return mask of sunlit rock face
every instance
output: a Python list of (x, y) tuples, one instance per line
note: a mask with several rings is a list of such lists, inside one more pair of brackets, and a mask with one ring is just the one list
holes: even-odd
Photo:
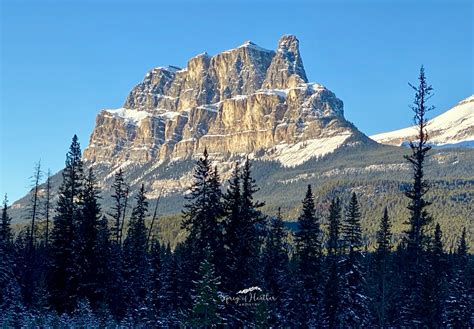
[(249, 41), (238, 47), (213, 56), (203, 53), (189, 60), (184, 69), (173, 66), (155, 68), (146, 74), (144, 80), (132, 89), (121, 109), (101, 111), (97, 116), (96, 125), (83, 157), (90, 163), (117, 165), (126, 161), (136, 163), (191, 157), (202, 152), (206, 148), (214, 154), (223, 158), (238, 154), (252, 154), (259, 157), (278, 160), (284, 165), (297, 165), (311, 158), (329, 153), (344, 143), (363, 141), (368, 139), (344, 119), (343, 104), (333, 93), (320, 84), (308, 82), (300, 52), (298, 39), (291, 35), (285, 35), (279, 41), (276, 51), (264, 49)]

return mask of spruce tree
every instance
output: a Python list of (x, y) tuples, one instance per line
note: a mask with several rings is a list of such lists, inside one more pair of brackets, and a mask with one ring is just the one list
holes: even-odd
[(223, 243), (225, 261), (222, 263), (224, 268), (220, 269), (223, 285), (222, 289), (228, 292), (237, 290), (241, 280), (239, 277), (241, 273), (238, 273), (237, 267), (238, 265), (240, 252), (239, 248), (241, 244), (240, 237), (242, 228), (241, 225), (242, 218), (241, 213), (241, 179), (239, 163), (236, 163), (234, 167), (232, 176), (228, 182), (228, 187), (226, 192), (223, 196), (223, 209), (225, 214), (225, 218), (223, 224), (224, 228)]
[(373, 272), (375, 284), (374, 295), (374, 301), (376, 312), (375, 311), (377, 322), (382, 329), (388, 325), (388, 318), (387, 314), (391, 305), (390, 295), (391, 289), (391, 283), (390, 256), (392, 248), (391, 238), (392, 240), (391, 223), (388, 213), (387, 207), (385, 207), (383, 215), (380, 220), (379, 228), (377, 232), (376, 241), (377, 239), (376, 249), (374, 257), (375, 262)]
[(98, 189), (93, 169), (90, 168), (84, 183), (82, 210), (82, 219), (77, 229), (77, 236), (75, 240), (75, 265), (79, 274), (78, 283), (78, 295), (79, 299), (87, 299), (91, 304), (95, 308), (101, 298), (98, 294), (103, 285), (103, 282), (97, 282), (99, 265), (98, 260), (102, 251), (98, 249), (98, 228), (101, 215), (101, 208), (99, 203), (100, 193)]
[(112, 233), (114, 237), (113, 241), (117, 244), (120, 244), (121, 240), (123, 216), (125, 212), (125, 205), (127, 198), (127, 193), (128, 189), (127, 185), (124, 180), (124, 174), (121, 168), (116, 172), (114, 178), (114, 182), (112, 186), (113, 193), (112, 195), (113, 203), (112, 212), (113, 224)]
[(447, 276), (447, 259), (443, 249), (442, 238), (442, 233), (439, 224), (436, 224), (433, 241), (431, 243), (429, 247), (423, 279), (422, 285), (421, 296), (422, 303), (419, 308), (420, 317), (423, 323), (430, 324), (440, 328), (442, 325), (443, 303), (444, 304)]
[(158, 294), (159, 312), (159, 325), (163, 327), (170, 327), (176, 325), (180, 302), (178, 297), (182, 294), (178, 289), (178, 274), (179, 276), (176, 260), (168, 245), (162, 254), (161, 263), (161, 268), (159, 280), (160, 285)]
[(280, 208), (276, 217), (270, 219), (269, 230), (262, 253), (262, 271), (264, 282), (264, 291), (276, 300), (269, 305), (269, 324), (273, 326), (280, 326), (284, 325), (285, 304), (289, 296), (289, 282), (290, 278), (289, 269), (289, 257), (288, 259), (289, 248), (287, 240), (288, 234), (281, 216)]
[(345, 221), (342, 226), (343, 235), (344, 235), (343, 243), (344, 247), (350, 254), (355, 251), (359, 250), (362, 245), (362, 240), (360, 220), (361, 215), (356, 193), (352, 193), (349, 203), (346, 208)]
[(77, 233), (77, 226), (82, 216), (83, 166), (81, 158), (81, 151), (77, 136), (74, 135), (69, 151), (66, 157), (66, 166), (62, 173), (63, 181), (59, 190), (59, 198), (54, 219), (54, 225), (51, 234), (51, 267), (49, 275), (48, 286), (50, 294), (51, 303), (58, 312), (72, 311), (76, 304), (77, 290), (77, 275), (74, 264), (75, 259), (74, 252), (74, 243)]
[(192, 245), (193, 258), (195, 262), (195, 267), (194, 272), (198, 271), (198, 263), (204, 259), (204, 250), (209, 243), (213, 255), (220, 254), (221, 242), (221, 227), (219, 223), (222, 213), (221, 197), (222, 197), (218, 173), (216, 168), (212, 168), (207, 150), (205, 149), (202, 157), (198, 160), (194, 169), (194, 181), (190, 189), (190, 193), (186, 195), (186, 201), (185, 208), (183, 212), (184, 216), (182, 227), (188, 231), (188, 244)]
[(340, 250), (341, 240), (340, 242), (341, 219), (341, 214), (342, 210), (339, 198), (334, 198), (331, 203), (329, 210), (328, 225), (328, 232), (327, 251), (329, 258), (339, 254)]
[(40, 202), (39, 195), (40, 181), (42, 177), (41, 163), (40, 161), (35, 164), (33, 176), (31, 178), (32, 185), (33, 189), (32, 188), (31, 205), (31, 224), (29, 246), (30, 249), (33, 250), (36, 240), (36, 221), (39, 211), (39, 206)]
[(97, 223), (97, 236), (94, 248), (97, 255), (95, 257), (95, 285), (96, 285), (94, 293), (95, 299), (95, 308), (101, 310), (106, 310), (107, 308), (108, 286), (109, 278), (113, 277), (112, 274), (113, 269), (110, 265), (110, 258), (112, 245), (110, 239), (110, 231), (108, 227), (108, 220), (104, 214), (101, 219)]
[(148, 209), (148, 203), (145, 196), (145, 189), (143, 183), (136, 197), (136, 204), (132, 212), (126, 238), (124, 241), (123, 251), (124, 255), (124, 277), (126, 288), (127, 303), (131, 306), (137, 306), (144, 302), (146, 297), (147, 287), (147, 248), (146, 244), (147, 240), (147, 230), (145, 224), (145, 219)]
[(346, 208), (345, 220), (343, 226), (344, 242), (347, 252), (341, 263), (341, 290), (340, 301), (337, 318), (338, 326), (355, 328), (360, 327), (368, 327), (371, 323), (371, 317), (369, 309), (369, 299), (366, 293), (365, 274), (362, 268), (361, 262), (362, 254), (360, 250), (362, 246), (362, 242), (360, 222), (360, 210), (356, 194), (353, 193), (349, 203)]
[(408, 326), (417, 326), (430, 325), (430, 323), (423, 323), (423, 319), (418, 307), (422, 303), (423, 277), (427, 270), (427, 256), (426, 249), (428, 239), (424, 228), (433, 220), (426, 209), (430, 204), (426, 199), (425, 196), (429, 189), (429, 185), (424, 176), (424, 167), (427, 154), (431, 148), (428, 143), (427, 121), (426, 114), (435, 107), (427, 106), (427, 101), (431, 98), (433, 89), (431, 85), (428, 85), (423, 67), (421, 67), (418, 79), (419, 81), (418, 86), (410, 85), (415, 92), (414, 102), (411, 108), (414, 114), (414, 122), (417, 129), (417, 140), (410, 142), (411, 155), (404, 156), (411, 166), (413, 171), (413, 182), (405, 194), (409, 201), (408, 209), (410, 213), (409, 219), (407, 223), (409, 226), (406, 232), (404, 244), (406, 245), (406, 268), (404, 271), (404, 284), (403, 288), (406, 298), (401, 309), (401, 324)]
[(327, 269), (328, 273), (323, 292), (323, 296), (322, 307), (323, 308), (322, 323), (325, 328), (338, 328), (338, 315), (340, 311), (341, 297), (342, 292), (341, 289), (341, 285), (339, 273), (338, 262), (334, 258), (328, 263), (328, 267)]
[(341, 216), (342, 208), (339, 198), (336, 197), (332, 200), (329, 208), (328, 223), (328, 233), (327, 248), (326, 269), (327, 273), (323, 290), (322, 311), (323, 312), (322, 321), (323, 325), (328, 328), (336, 328), (337, 324), (337, 317), (339, 309), (341, 289), (340, 284), (340, 277), (339, 259), (341, 255), (342, 240), (341, 237)]
[(149, 263), (149, 290), (147, 296), (147, 302), (150, 306), (154, 315), (154, 320), (157, 321), (159, 320), (158, 316), (160, 309), (159, 288), (160, 290), (160, 274), (162, 270), (162, 264), (163, 252), (162, 248), (160, 244), (157, 240), (152, 240), (150, 248)]
[(447, 328), (467, 328), (474, 325), (472, 316), (474, 309), (472, 296), (469, 291), (469, 285), (467, 273), (468, 259), (467, 251), (468, 249), (466, 239), (466, 231), (464, 227), (458, 243), (458, 247), (454, 255), (453, 273), (451, 278), (447, 287), (448, 289), (444, 303), (443, 318), (443, 326)]
[(214, 266), (210, 261), (210, 247), (207, 251), (207, 256), (201, 264), (197, 275), (198, 279), (194, 283), (195, 287), (193, 291), (193, 304), (191, 310), (190, 318), (188, 323), (191, 327), (202, 328), (212, 328), (217, 327), (223, 324), (223, 319), (221, 315), (222, 301), (219, 295), (220, 278), (216, 276)]
[(0, 226), (0, 246), (3, 246), (11, 244), (12, 240), (11, 221), (11, 219), (8, 213), (8, 199), (7, 194), (5, 194), (2, 207), (2, 216)]
[(295, 235), (295, 257), (297, 264), (299, 277), (302, 283), (305, 294), (301, 311), (307, 313), (305, 314), (308, 324), (316, 315), (317, 306), (320, 299), (320, 288), (319, 284), (321, 280), (321, 264), (322, 252), (321, 235), (319, 221), (316, 215), (314, 197), (312, 192), (311, 185), (308, 185), (305, 197), (302, 203), (302, 210), (297, 222), (299, 227)]
[(247, 158), (244, 164), (241, 175), (241, 186), (240, 223), (239, 223), (241, 235), (240, 236), (240, 243), (238, 246), (238, 258), (237, 263), (241, 265), (236, 267), (239, 271), (243, 271), (246, 276), (239, 282), (243, 287), (250, 286), (257, 283), (259, 254), (263, 240), (262, 239), (263, 235), (265, 218), (259, 209), (264, 205), (264, 203), (254, 199), (254, 194), (259, 191), (255, 181), (253, 178), (251, 169), (252, 165), (250, 159)]
[(45, 238), (44, 236), (46, 250), (49, 246), (50, 228), (50, 219), (52, 204), (51, 205), (52, 195), (52, 190), (51, 173), (49, 169), (48, 169), (46, 182), (45, 185), (45, 192), (44, 207), (45, 229)]
[(11, 221), (10, 217), (8, 213), (8, 199), (6, 193), (3, 201), (2, 212), (2, 216), (0, 226), (0, 305), (4, 304), (4, 289), (14, 280), (13, 269), (13, 252), (12, 235), (10, 221)]

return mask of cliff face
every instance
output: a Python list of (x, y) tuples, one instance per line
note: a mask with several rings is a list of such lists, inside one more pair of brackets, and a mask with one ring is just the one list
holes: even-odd
[(343, 102), (330, 91), (317, 83), (308, 83), (300, 53), (298, 40), (295, 36), (287, 35), (281, 38), (276, 52), (264, 49), (250, 42), (211, 57), (205, 53), (190, 59), (184, 69), (171, 66), (156, 68), (147, 73), (144, 80), (131, 90), (122, 109), (102, 111), (98, 114), (90, 142), (84, 153), (85, 159), (92, 163), (119, 165), (125, 161), (136, 163), (191, 157), (202, 152), (206, 146), (209, 151), (224, 158), (236, 154), (248, 154), (281, 161), (285, 165), (299, 164), (314, 156), (320, 156), (332, 151), (344, 142), (366, 140), (365, 136), (343, 118)]

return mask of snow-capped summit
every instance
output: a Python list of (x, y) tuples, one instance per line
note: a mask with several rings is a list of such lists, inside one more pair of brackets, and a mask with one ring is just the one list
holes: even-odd
[[(428, 121), (427, 130), (429, 137), (429, 142), (435, 147), (474, 147), (474, 95), (471, 95), (454, 106), (454, 107), (440, 115)], [(399, 146), (406, 145), (410, 141), (415, 140), (416, 130), (414, 126), (402, 129), (370, 136), (370, 138), (380, 143)]]

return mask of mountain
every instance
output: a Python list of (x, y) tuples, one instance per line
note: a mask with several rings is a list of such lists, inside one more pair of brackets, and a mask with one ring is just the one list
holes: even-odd
[[(428, 121), (427, 128), (429, 135), (430, 143), (435, 147), (441, 148), (452, 147), (474, 147), (474, 94), (458, 103), (454, 107), (440, 115)], [(416, 131), (414, 127), (411, 127), (370, 136), (370, 138), (380, 143), (391, 145), (407, 145), (409, 141), (415, 139)]]
[(144, 80), (131, 90), (122, 108), (102, 111), (98, 114), (89, 145), (84, 152), (84, 157), (88, 163), (106, 165), (112, 167), (152, 162), (156, 163), (192, 157), (201, 154), (206, 147), (216, 159), (227, 159), (234, 155), (247, 155), (269, 160), (276, 160), (285, 166), (299, 165), (313, 157), (319, 157), (332, 152), (343, 144), (372, 142), (344, 118), (343, 103), (335, 94), (320, 84), (308, 82), (299, 49), (299, 41), (295, 36), (285, 35), (279, 41), (277, 51), (264, 49), (249, 41), (238, 47), (212, 56), (204, 53), (190, 59), (185, 68), (171, 66), (154, 68), (146, 74)]
[[(330, 199), (338, 195), (344, 202), (351, 192), (357, 192), (361, 205), (363, 231), (372, 242), (384, 205), (389, 207), (395, 234), (402, 232), (408, 214), (404, 192), (411, 180), (411, 169), (403, 157), (408, 149), (376, 143), (344, 118), (343, 102), (331, 91), (319, 84), (308, 82), (296, 37), (287, 34), (280, 39), (276, 51), (266, 50), (250, 42), (213, 56), (204, 53), (189, 60), (185, 68), (171, 66), (154, 68), (128, 94), (122, 108), (102, 111), (97, 115), (95, 127), (83, 155), (86, 165), (94, 168), (101, 190), (103, 213), (108, 214), (112, 206), (111, 187), (116, 171), (121, 167), (134, 195), (144, 183), (148, 199), (155, 200), (160, 196), (159, 213), (160, 238), (174, 245), (183, 235), (180, 231), (180, 214), (184, 201), (184, 195), (192, 182), (195, 159), (200, 156), (206, 146), (224, 182), (228, 179), (235, 161), (248, 156), (253, 159), (253, 175), (260, 189), (255, 197), (265, 202), (264, 212), (272, 216), (280, 206), (285, 219), (296, 219), (307, 184), (312, 184), (319, 214), (326, 215)], [(426, 165), (426, 175), (433, 184), (428, 196), (433, 203), (429, 210), (442, 227), (448, 247), (453, 244), (462, 227), (470, 225), (469, 219), (474, 216), (471, 204), (474, 200), (474, 148), (456, 149), (432, 149)], [(452, 131), (458, 140), (464, 140), (462, 133), (472, 136), (472, 130), (463, 129), (464, 118), (472, 118), (472, 96), (454, 108)], [(31, 193), (12, 204), (11, 213), (15, 223), (29, 222)], [(52, 177), (53, 191), (57, 191), (62, 179), (60, 171)], [(40, 186), (40, 194), (44, 194), (44, 186)], [(441, 119), (438, 126), (449, 120)]]

